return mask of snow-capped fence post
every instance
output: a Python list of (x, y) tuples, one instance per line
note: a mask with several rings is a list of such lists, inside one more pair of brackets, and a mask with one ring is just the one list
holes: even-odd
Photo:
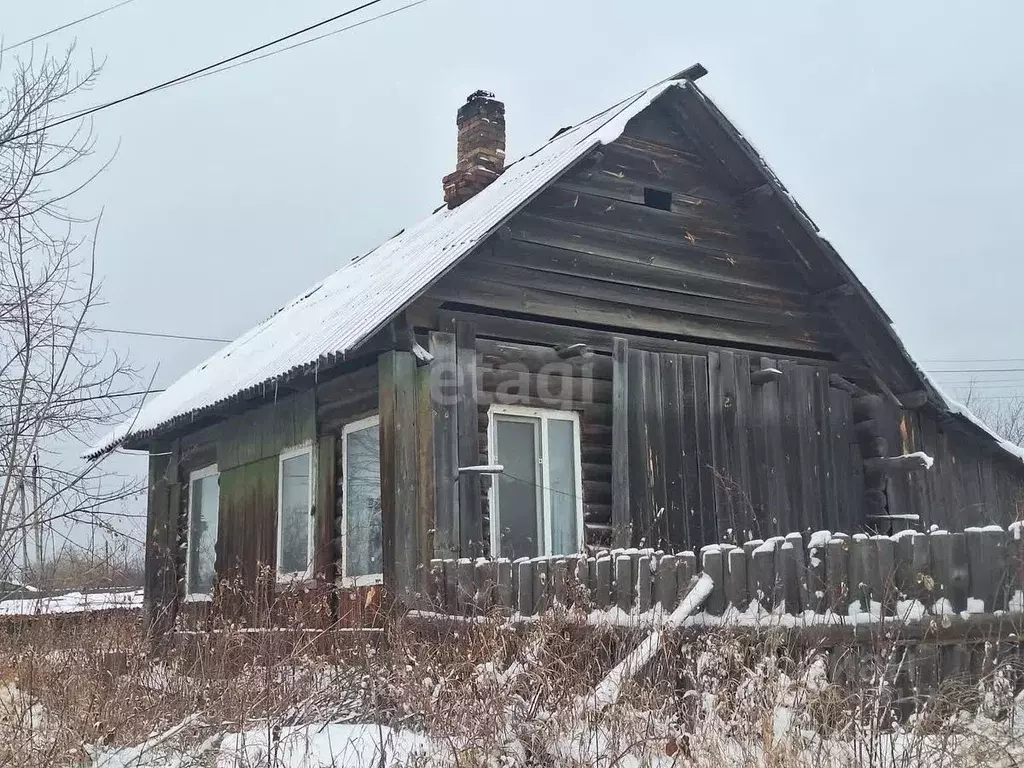
[(676, 557), (671, 554), (666, 554), (659, 559), (655, 577), (655, 600), (662, 610), (667, 612), (674, 608), (677, 598), (677, 568)]
[(727, 604), (732, 606), (740, 611), (746, 610), (748, 602), (747, 597), (747, 556), (745, 550), (737, 547), (729, 548), (725, 561), (725, 596)]
[(1006, 531), (996, 525), (982, 528), (969, 528), (965, 530), (971, 588), (971, 596), (983, 601), (985, 611), (1005, 610), (1010, 596), (1008, 593), (1010, 572), (1007, 556), (1007, 548), (1009, 537)]
[(722, 549), (720, 545), (710, 545), (702, 548), (702, 570), (705, 576), (710, 577), (712, 584), (711, 590), (706, 600), (706, 611), (712, 615), (720, 615), (724, 612), (726, 605), (724, 583), (724, 566)]

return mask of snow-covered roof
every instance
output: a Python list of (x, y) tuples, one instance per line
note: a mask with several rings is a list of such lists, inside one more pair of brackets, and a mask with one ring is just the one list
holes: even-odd
[(671, 80), (652, 86), (553, 138), (535, 152), (510, 165), (494, 183), (455, 209), (442, 208), (413, 228), (404, 231), (367, 254), (353, 258), (340, 269), (190, 371), (143, 406), (133, 421), (109, 433), (90, 450), (88, 457), (98, 456), (127, 439), (153, 432), (179, 418), (197, 415), (234, 397), (267, 388), (280, 378), (345, 357), (386, 323), (552, 181), (594, 147), (615, 141), (623, 132), (627, 122), (668, 89), (685, 81)]
[(16, 599), (0, 601), (0, 617), (46, 615), (114, 610), (135, 610), (142, 607), (143, 597), (143, 589), (127, 591), (89, 593), (73, 592), (61, 595), (33, 598)]

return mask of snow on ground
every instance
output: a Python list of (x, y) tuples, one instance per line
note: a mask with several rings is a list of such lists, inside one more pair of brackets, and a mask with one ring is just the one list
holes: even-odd
[(0, 601), (0, 616), (25, 616), (61, 614), (120, 609), (140, 609), (143, 603), (143, 589), (130, 591), (95, 593), (73, 592), (56, 596)]

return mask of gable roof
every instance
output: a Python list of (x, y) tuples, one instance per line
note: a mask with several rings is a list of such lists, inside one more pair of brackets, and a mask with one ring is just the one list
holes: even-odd
[[(791, 242), (801, 260), (823, 263), (839, 278), (839, 295), (851, 298), (872, 316), (873, 348), (862, 350), (868, 360), (881, 357), (897, 361), (895, 375), (927, 391), (931, 402), (973, 430), (991, 437), (1001, 449), (1024, 462), (1024, 451), (999, 437), (961, 405), (945, 396), (917, 367), (892, 328), (889, 318), (742, 134), (689, 79), (670, 79), (641, 91), (576, 126), (559, 133), (533, 153), (512, 164), (492, 184), (455, 209), (440, 208), (413, 228), (402, 232), (365, 255), (353, 258), (338, 270), (187, 373), (141, 408), (134, 420), (109, 433), (85, 455), (94, 459), (128, 439), (139, 440), (174, 425), (186, 424), (231, 400), (273, 391), (276, 384), (292, 376), (310, 373), (345, 359), (538, 194), (597, 146), (612, 143), (622, 135), (628, 122), (670, 90), (697, 106), (705, 123), (686, 126), (697, 132), (724, 132), (728, 142), (707, 142), (724, 175), (737, 181), (736, 188), (770, 200), (784, 238)], [(676, 113), (685, 122), (693, 117)]]

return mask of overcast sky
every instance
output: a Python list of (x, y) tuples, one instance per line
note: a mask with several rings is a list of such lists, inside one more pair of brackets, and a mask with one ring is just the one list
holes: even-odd
[[(353, 256), (428, 214), (441, 202), (441, 177), (454, 167), (456, 109), (473, 89), (491, 89), (506, 103), (510, 159), (530, 151), (553, 133), (698, 60), (711, 71), (700, 85), (745, 132), (890, 315), (911, 352), (931, 369), (1024, 367), (1024, 360), (964, 364), (963, 359), (1024, 357), (1024, 336), (1016, 330), (1024, 273), (1024, 227), (1020, 227), (1024, 161), (1021, 136), (1024, 8), (1019, 2), (688, 2), (677, 0), (430, 0), (418, 7), (273, 57), (139, 99), (95, 116), (101, 151), (121, 146), (112, 167), (74, 203), (77, 214), (104, 210), (98, 254), (106, 304), (94, 317), (98, 326), (232, 339)], [(226, 57), (357, 5), (358, 1), (138, 0), (44, 41), (60, 49), (76, 38), (84, 62), (89, 52), (108, 61), (99, 84), (76, 107), (115, 98)], [(56, 0), (16, 4), (7, 0), (1, 33), (8, 45), (111, 4), (113, 0)], [(216, 349), (210, 343), (111, 336), (148, 373), (159, 363), (156, 386), (166, 385)], [(987, 394), (1005, 396), (1024, 383), (1024, 371), (988, 375)], [(332, 28), (404, 4), (389, 0)], [(972, 373), (937, 374), (955, 391)], [(120, 459), (128, 469), (144, 470), (144, 459)]]

